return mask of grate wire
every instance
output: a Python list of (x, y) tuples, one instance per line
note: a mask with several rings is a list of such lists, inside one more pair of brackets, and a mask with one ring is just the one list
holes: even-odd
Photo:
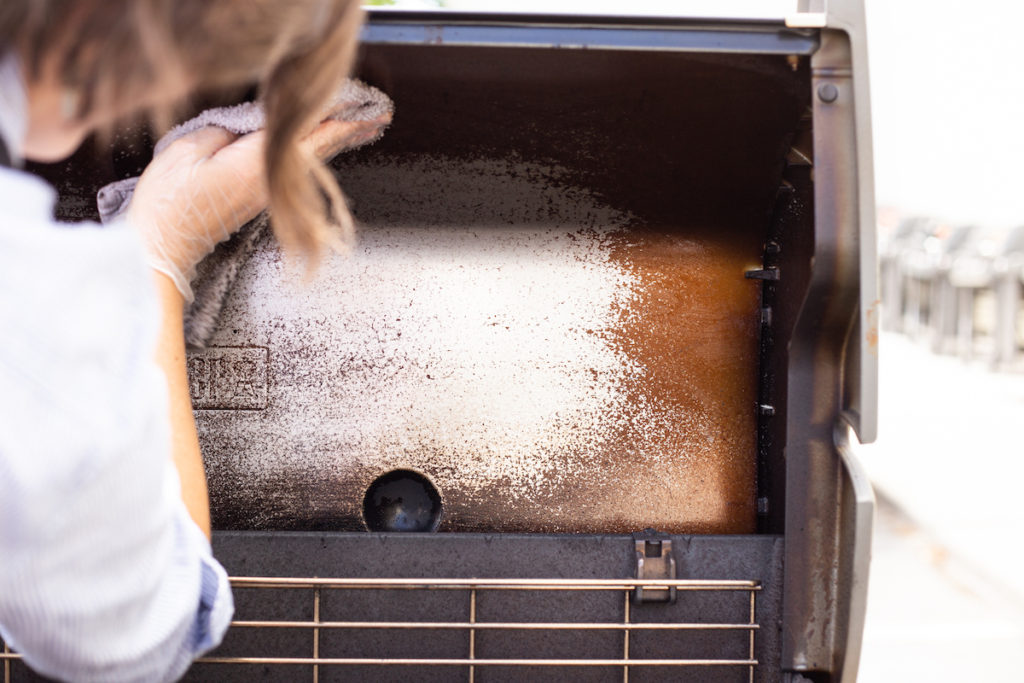
[[(256, 664), (311, 667), (313, 682), (318, 683), (321, 667), (329, 666), (464, 667), (468, 680), (473, 683), (478, 667), (621, 667), (624, 683), (628, 683), (631, 667), (745, 667), (752, 683), (758, 662), (755, 656), (755, 635), (760, 627), (756, 619), (756, 595), (761, 589), (760, 582), (748, 580), (531, 579), (393, 578), (378, 579), (267, 577), (232, 577), (233, 588), (272, 590), (305, 589), (310, 591), (312, 602), (312, 620), (234, 620), (232, 629), (308, 629), (312, 635), (311, 657), (274, 657), (255, 654), (240, 656), (209, 656), (198, 659), (198, 663), (224, 665)], [(323, 591), (356, 591), (360, 590), (429, 591), (457, 591), (468, 593), (468, 613), (463, 621), (340, 621), (323, 619), (321, 604)], [(478, 594), (495, 591), (609, 591), (623, 593), (622, 622), (516, 621), (481, 621), (478, 617)], [(324, 631), (347, 630), (429, 630), (466, 631), (466, 657), (322, 657), (321, 635)], [(482, 631), (520, 632), (619, 631), (622, 635), (622, 658), (480, 658), (477, 652), (477, 634)], [(749, 596), (749, 612), (747, 621), (715, 623), (693, 622), (634, 622), (631, 611), (631, 597), (638, 587), (661, 589), (675, 588), (680, 596), (690, 592), (746, 592)], [(716, 656), (643, 658), (630, 656), (631, 634), (638, 632), (680, 633), (703, 631), (748, 633), (747, 658), (725, 658)], [(4, 683), (11, 683), (11, 663), (21, 657), (3, 645)]]

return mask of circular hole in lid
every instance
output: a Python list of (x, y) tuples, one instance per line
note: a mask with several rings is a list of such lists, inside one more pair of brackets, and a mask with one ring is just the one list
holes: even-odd
[(372, 482), (365, 494), (363, 504), (363, 517), (368, 530), (376, 532), (434, 532), (440, 524), (442, 508), (441, 496), (432, 482), (424, 475), (416, 471), (401, 469), (385, 473)]

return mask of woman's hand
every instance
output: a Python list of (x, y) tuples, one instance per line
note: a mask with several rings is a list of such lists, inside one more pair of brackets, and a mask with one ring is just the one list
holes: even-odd
[[(221, 128), (206, 127), (176, 140), (154, 158), (139, 180), (127, 213), (128, 221), (142, 237), (152, 267), (168, 276), (187, 300), (191, 300), (190, 284), (196, 265), (220, 243), (257, 215), (268, 204), (263, 159), (264, 133), (260, 131), (240, 137)], [(322, 123), (300, 143), (323, 160), (329, 158), (346, 148), (356, 146), (376, 137), (388, 120), (357, 122), (328, 120)]]
[(176, 140), (153, 159), (139, 180), (127, 213), (128, 221), (142, 237), (152, 267), (166, 274), (187, 299), (195, 266), (219, 244), (260, 212), (267, 203), (262, 155), (265, 134), (261, 131), (239, 137), (221, 128), (206, 127)]

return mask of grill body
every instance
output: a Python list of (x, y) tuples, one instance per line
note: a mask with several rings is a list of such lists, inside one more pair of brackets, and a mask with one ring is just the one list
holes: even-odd
[[(834, 2), (827, 12), (802, 11), (788, 21), (637, 20), (392, 12), (373, 14), (364, 37), (359, 74), (396, 101), (396, 121), (381, 142), (334, 163), (362, 232), (351, 258), (332, 258), (308, 286), (268, 240), (243, 269), (210, 348), (189, 354), (190, 383), (210, 482), (215, 552), (236, 579), (237, 622), (222, 646), (190, 671), (186, 680), (559, 680), (838, 681), (856, 677), (872, 506), (871, 489), (856, 463), (854, 430), (873, 439), (874, 267), (868, 107), (859, 4)], [(70, 165), (35, 169), (60, 187), (62, 216), (88, 218), (96, 188), (114, 177), (138, 173), (150, 150), (137, 142), (110, 160), (84, 150)], [(375, 480), (408, 471), (435, 487), (438, 513), (424, 525), (437, 533), (370, 533), (366, 521), (411, 508), (367, 495)], [(5, 681), (33, 679), (14, 653), (1, 654)]]

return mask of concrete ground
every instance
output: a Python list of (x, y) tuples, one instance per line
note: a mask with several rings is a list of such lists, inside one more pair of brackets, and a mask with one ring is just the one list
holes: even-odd
[(898, 335), (884, 334), (881, 341), (880, 434), (878, 443), (863, 448), (861, 455), (879, 495), (866, 632), (859, 680), (868, 683), (898, 681), (983, 681), (987, 683), (1024, 681), (1017, 655), (1024, 647), (1024, 449), (1020, 435), (1024, 427), (1024, 374), (993, 373), (985, 367), (931, 354), (925, 347)]

